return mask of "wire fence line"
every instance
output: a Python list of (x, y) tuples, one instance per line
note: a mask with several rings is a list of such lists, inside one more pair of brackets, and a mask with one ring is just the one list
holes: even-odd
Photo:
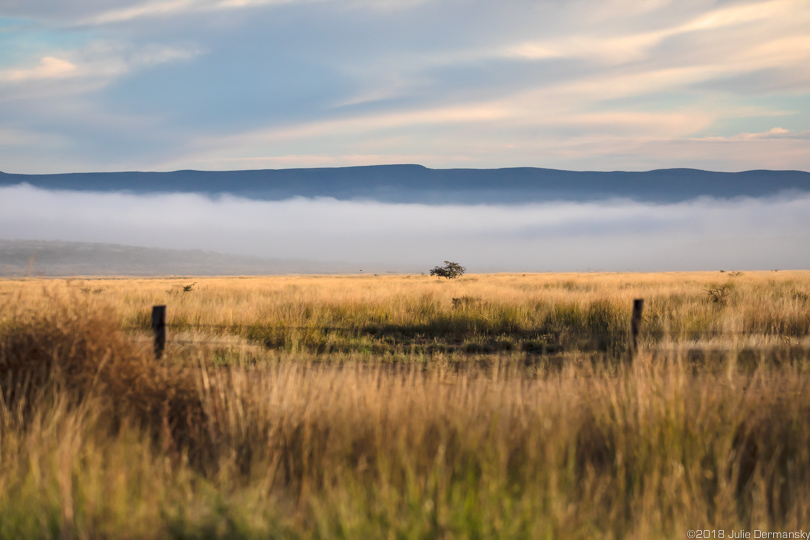
[[(221, 324), (201, 324), (171, 323), (164, 326), (168, 329), (180, 330), (221, 329), (242, 331), (253, 329), (285, 331), (284, 330), (348, 331), (372, 333), (376, 332), (417, 334), (439, 330), (444, 330), (448, 333), (458, 332), (456, 328), (444, 329), (438, 328), (427, 325), (422, 326), (416, 325), (411, 326), (391, 324), (376, 325), (372, 324), (353, 326), (288, 325), (264, 324), (251, 323), (227, 325)], [(662, 332), (666, 335), (738, 335), (761, 336), (788, 336), (788, 332), (758, 332), (743, 330), (702, 330), (698, 331), (688, 330), (681, 332)], [(536, 334), (541, 335), (569, 333), (569, 330), (545, 330), (529, 328), (519, 328), (512, 330), (504, 330), (501, 334), (517, 333), (522, 334)], [(571, 332), (577, 334), (597, 337), (615, 336), (616, 332), (584, 332), (578, 330)], [(151, 331), (151, 327), (143, 325), (126, 325), (121, 328), (128, 331), (132, 330)], [(499, 333), (494, 328), (490, 333)], [(655, 329), (653, 333), (662, 333)], [(650, 331), (641, 331), (646, 334)]]
[[(232, 336), (265, 343), (267, 348), (279, 348), (285, 345), (285, 333), (300, 331), (307, 333), (327, 334), (343, 333), (353, 336), (374, 337), (402, 340), (400, 346), (423, 346), (444, 348), (487, 347), (497, 349), (513, 349), (517, 343), (492, 341), (501, 338), (516, 338), (524, 340), (520, 346), (523, 350), (562, 347), (565, 343), (599, 340), (599, 347), (620, 348), (626, 343), (631, 363), (638, 350), (639, 338), (650, 337), (657, 339), (668, 337), (678, 337), (696, 342), (706, 338), (720, 338), (728, 336), (754, 338), (778, 338), (790, 345), (806, 337), (775, 328), (764, 332), (753, 332), (749, 330), (726, 330), (716, 329), (671, 331), (658, 327), (643, 331), (643, 299), (635, 299), (628, 332), (615, 329), (600, 331), (572, 328), (524, 327), (480, 321), (443, 321), (435, 323), (404, 325), (384, 322), (337, 326), (312, 324), (302, 325), (255, 323), (246, 324), (166, 323), (166, 305), (153, 306), (151, 322), (156, 356), (160, 358), (166, 343), (166, 330), (171, 329), (179, 333), (197, 330), (229, 330)], [(181, 340), (171, 340), (178, 344), (209, 345), (235, 345), (218, 339)], [(130, 331), (147, 331), (151, 328), (142, 323), (123, 327)], [(490, 340), (485, 344), (469, 341), (465, 344), (461, 338), (465, 336)], [(329, 346), (329, 343), (306, 343), (308, 336), (304, 336), (304, 347)], [(452, 337), (453, 342), (438, 342)]]
[[(471, 342), (461, 343), (424, 342), (420, 343), (400, 343), (398, 348), (386, 348), (380, 349), (380, 344), (375, 350), (395, 351), (407, 353), (414, 347), (428, 354), (439, 352), (479, 353), (488, 354), (506, 352), (533, 354), (551, 354), (567, 350), (565, 345), (558, 343), (550, 342), (514, 344), (507, 346), (501, 346), (497, 344), (483, 344)], [(274, 346), (259, 342), (233, 342), (218, 340), (203, 339), (197, 340), (169, 339), (166, 344), (171, 346), (190, 347), (206, 347), (227, 349), (240, 348), (246, 348), (268, 350), (285, 350), (282, 344)], [(322, 353), (349, 352), (353, 349), (343, 347), (331, 348), (329, 343), (324, 343), (322, 348), (313, 344), (302, 344), (301, 351)], [(787, 347), (803, 347), (796, 338), (787, 338), (782, 340)], [(696, 343), (699, 339), (689, 340)]]
[[(626, 340), (629, 336), (624, 332), (547, 331), (528, 329), (522, 329), (515, 331), (498, 331), (474, 333), (470, 330), (454, 329), (439, 332), (429, 330), (399, 329), (395, 327), (382, 328), (371, 326), (350, 326), (333, 327), (287, 325), (283, 326), (269, 326), (261, 328), (272, 332), (265, 337), (272, 338), (272, 333), (302, 330), (328, 334), (340, 332), (368, 337), (416, 339), (420, 342), (403, 341), (398, 344), (403, 347), (435, 344), (444, 347), (459, 347), (465, 344), (458, 341), (460, 336), (475, 337), (493, 340), (500, 338), (519, 337), (525, 344), (538, 341), (549, 346), (559, 345), (560, 342), (570, 342), (594, 340)], [(234, 330), (239, 332), (222, 335), (220, 339), (203, 338), (199, 339), (166, 339), (171, 344), (185, 346), (252, 346), (268, 348), (282, 348), (283, 342), (268, 346), (267, 341), (258, 336), (252, 338), (243, 334), (253, 325), (189, 324), (167, 324), (165, 329), (170, 329), (183, 336), (184, 332), (209, 329), (225, 330)], [(698, 341), (713, 338), (733, 337), (766, 338), (777, 338), (790, 344), (796, 343), (807, 336), (793, 336), (782, 333), (756, 333), (745, 331), (689, 331), (681, 333), (659, 335), (658, 337), (683, 337), (689, 341)], [(140, 326), (125, 326), (124, 330), (151, 332), (151, 329)], [(245, 338), (256, 343), (237, 343), (227, 340), (228, 337)], [(642, 330), (640, 338), (650, 335)], [(449, 338), (456, 338), (449, 343), (443, 341)], [(519, 344), (509, 344), (516, 347), (520, 348)]]

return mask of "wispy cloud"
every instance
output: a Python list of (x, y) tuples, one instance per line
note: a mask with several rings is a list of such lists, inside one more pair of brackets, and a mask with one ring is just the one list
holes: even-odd
[(76, 74), (76, 66), (70, 62), (57, 58), (48, 56), (41, 59), (38, 65), (30, 69), (16, 70), (9, 70), (5, 76), (8, 80), (15, 81), (30, 79), (57, 78), (72, 76)]
[[(800, 135), (810, 124), (810, 4), (803, 0), (698, 0), (691, 2), (613, 0), (587, 5), (574, 2), (471, 1), (463, 6), (447, 0), (117, 0), (110, 2), (46, 0), (13, 4), (0, 10), (27, 22), (0, 35), (0, 102), (16, 102), (0, 111), (0, 128), (33, 132), (44, 142), (24, 148), (0, 148), (2, 167), (17, 172), (65, 171), (75, 167), (100, 170), (204, 167), (220, 169), (239, 164), (309, 164), (387, 163), (412, 157), (429, 166), (541, 166), (571, 168), (632, 169), (680, 166), (810, 168), (810, 142)], [(760, 135), (777, 126), (790, 133)], [(111, 127), (119, 119), (127, 119), (117, 132)], [(737, 151), (715, 150), (722, 144)]]
[(198, 0), (160, 0), (156, 1), (144, 2), (120, 8), (114, 9), (93, 15), (80, 21), (80, 24), (101, 24), (118, 23), (144, 17), (166, 16), (175, 15), (194, 10), (203, 9), (206, 7), (211, 7), (214, 3)]
[(805, 140), (810, 139), (810, 131), (801, 131), (797, 132), (788, 130), (780, 127), (775, 127), (767, 131), (751, 133), (745, 132), (726, 137), (715, 136), (705, 137), (697, 139), (698, 140), (724, 142), (749, 141), (768, 139), (766, 140), (784, 140), (788, 139), (799, 140)]
[[(129, 47), (107, 41), (96, 41), (88, 44), (82, 49), (73, 51), (61, 51), (62, 58), (47, 56), (40, 58), (37, 64), (31, 67), (0, 70), (0, 101), (18, 98), (29, 98), (46, 94), (62, 96), (72, 93), (81, 93), (97, 90), (115, 79), (135, 70), (144, 69), (166, 63), (190, 59), (201, 53), (198, 49), (191, 47), (185, 48), (147, 44), (140, 47)], [(54, 80), (69, 79), (77, 79), (77, 83), (71, 86), (54, 85)], [(14, 91), (22, 85), (23, 91)]]
[[(232, 10), (293, 4), (315, 4), (329, 2), (335, 2), (337, 0), (151, 0), (119, 8), (114, 8), (94, 14), (81, 20), (79, 24), (101, 25), (119, 23), (142, 18), (167, 17), (176, 17), (198, 12), (207, 12), (223, 10)], [(349, 7), (363, 6), (375, 9), (401, 9), (414, 6), (430, 0), (344, 0), (340, 2)]]

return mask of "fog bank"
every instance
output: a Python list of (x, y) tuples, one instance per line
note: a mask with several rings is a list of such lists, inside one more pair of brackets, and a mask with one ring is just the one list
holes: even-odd
[(472, 272), (511, 271), (651, 271), (717, 269), (779, 269), (810, 268), (810, 196), (720, 201), (706, 198), (678, 204), (657, 205), (620, 200), (599, 202), (510, 205), (425, 205), (296, 198), (284, 201), (257, 201), (229, 196), (214, 199), (194, 194), (146, 195), (52, 191), (24, 185), (0, 188), (0, 238), (13, 239), (100, 242), (175, 249), (199, 249), (257, 257), (346, 262), (385, 268), (394, 271), (424, 271), (446, 259), (461, 262)]

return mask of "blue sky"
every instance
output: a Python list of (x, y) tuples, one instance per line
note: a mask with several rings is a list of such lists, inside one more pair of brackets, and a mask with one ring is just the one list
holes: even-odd
[(691, 167), (730, 171), (761, 168), (810, 170), (810, 3), (805, 0), (728, 1), (684, 0), (529, 1), (393, 0), (4, 0), (0, 5), (0, 171), (27, 173), (89, 171), (205, 169), (213, 170), (412, 163), (438, 168), (534, 166), (582, 170), (644, 170), (667, 167)]

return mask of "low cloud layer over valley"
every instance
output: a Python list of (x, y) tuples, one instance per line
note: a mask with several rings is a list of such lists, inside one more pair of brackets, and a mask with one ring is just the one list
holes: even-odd
[(344, 271), (356, 264), (358, 270), (420, 272), (446, 259), (462, 262), (473, 272), (506, 271), (630, 270), (755, 269), (800, 268), (810, 266), (810, 195), (806, 193), (724, 200), (705, 197), (672, 204), (654, 204), (615, 198), (601, 201), (516, 204), (409, 204), (299, 197), (281, 201), (259, 201), (228, 195), (213, 197), (190, 193), (138, 194), (46, 190), (23, 184), (0, 188), (0, 235), (6, 239), (98, 242), (173, 249), (200, 249), (242, 256), (334, 262), (336, 271)]

